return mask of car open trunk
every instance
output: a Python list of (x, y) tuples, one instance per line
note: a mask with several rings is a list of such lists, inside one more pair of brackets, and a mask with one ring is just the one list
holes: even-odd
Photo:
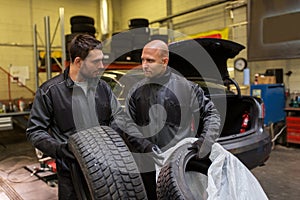
[[(239, 52), (245, 48), (244, 46), (234, 42), (226, 40), (209, 38), (197, 38), (199, 39), (175, 42), (170, 45), (170, 58), (169, 65), (181, 74), (191, 80), (197, 77), (205, 82), (212, 80), (219, 81), (218, 83), (225, 85), (228, 91), (233, 84), (238, 94), (229, 93), (225, 90), (220, 96), (213, 96), (221, 89), (213, 90), (211, 89), (209, 96), (213, 101), (220, 112), (223, 126), (221, 137), (223, 138), (234, 135), (239, 135), (243, 136), (255, 131), (260, 120), (253, 116), (258, 116), (258, 112), (261, 112), (260, 106), (256, 100), (252, 97), (242, 96), (239, 86), (236, 81), (230, 78), (227, 68), (227, 60), (230, 58), (234, 58)], [(243, 115), (248, 113), (250, 119), (245, 132), (241, 134), (241, 127), (243, 120)], [(224, 101), (228, 101), (225, 108)]]
[[(226, 139), (223, 137), (226, 137), (234, 135), (238, 135), (243, 136), (248, 134), (255, 133), (260, 123), (262, 123), (262, 119), (254, 116), (261, 116), (261, 109), (258, 103), (253, 97), (245, 96), (232, 95), (228, 95), (226, 105), (226, 112), (223, 114), (226, 116), (220, 116), (223, 120), (223, 128), (221, 134), (222, 139)], [(245, 129), (245, 132), (241, 132), (242, 125), (244, 118), (245, 114), (249, 116), (249, 120)]]

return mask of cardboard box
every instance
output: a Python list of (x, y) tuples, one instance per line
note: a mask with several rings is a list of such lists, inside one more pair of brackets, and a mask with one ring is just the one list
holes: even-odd
[(276, 82), (276, 77), (274, 76), (259, 76), (258, 79), (258, 84), (275, 84)]

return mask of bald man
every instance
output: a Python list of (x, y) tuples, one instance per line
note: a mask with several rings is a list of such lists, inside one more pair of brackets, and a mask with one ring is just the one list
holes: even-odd
[(166, 72), (169, 58), (168, 46), (163, 42), (159, 40), (155, 40), (151, 42), (147, 43), (143, 49), (142, 56), (141, 55), (143, 69), (145, 77), (152, 78), (161, 76)]
[[(220, 116), (212, 101), (205, 96), (203, 90), (196, 84), (177, 74), (172, 71), (173, 69), (168, 66), (169, 56), (168, 45), (162, 41), (158, 40), (153, 40), (144, 46), (141, 57), (145, 78), (132, 87), (126, 102), (126, 110), (138, 127), (144, 136), (147, 139), (164, 151), (175, 145), (181, 140), (188, 137), (199, 137), (199, 146), (205, 139), (206, 149), (198, 152), (199, 158), (205, 157), (210, 151), (211, 146), (219, 136)], [(142, 175), (149, 199), (156, 199), (156, 191), (155, 172), (154, 167), (149, 170), (149, 162), (142, 161), (141, 163), (147, 163), (147, 168), (143, 168)]]

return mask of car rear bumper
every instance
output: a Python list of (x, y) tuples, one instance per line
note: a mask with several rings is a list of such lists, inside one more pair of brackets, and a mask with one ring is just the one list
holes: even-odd
[(222, 141), (223, 140), (218, 141), (224, 148), (236, 156), (240, 161), (246, 165), (248, 169), (252, 169), (263, 164), (268, 159), (271, 152), (272, 145), (270, 135), (265, 131), (261, 133), (259, 133), (251, 134), (247, 136), (239, 138), (231, 139), (232, 140)]

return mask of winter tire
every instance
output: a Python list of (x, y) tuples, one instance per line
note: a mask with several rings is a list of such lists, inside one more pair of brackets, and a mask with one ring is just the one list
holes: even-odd
[(75, 24), (71, 26), (71, 33), (87, 33), (91, 35), (94, 35), (96, 32), (96, 30), (94, 26), (90, 24)]
[(77, 33), (73, 34), (66, 34), (65, 37), (65, 41), (66, 43), (70, 43), (72, 40), (77, 34)]
[[(79, 165), (77, 170), (81, 170), (85, 181), (80, 181), (80, 176), (74, 181), (75, 187), (78, 190), (87, 192), (86, 199), (90, 199), (89, 196), (94, 200), (101, 199), (111, 199), (115, 200), (122, 199), (147, 199), (146, 192), (136, 164), (132, 155), (125, 143), (119, 135), (119, 134), (110, 128), (105, 126), (98, 126), (73, 134), (69, 140), (69, 148), (73, 153)], [(86, 183), (88, 190), (84, 190), (84, 182)], [(74, 166), (76, 172), (76, 166), (75, 167)]]
[(73, 33), (75, 34), (69, 34), (65, 35), (65, 43), (66, 57), (67, 60), (70, 60), (69, 55), (70, 57), (69, 53), (69, 50), (70, 44), (72, 40), (77, 34), (78, 33)]
[(211, 161), (207, 158), (199, 160), (200, 159), (196, 159), (196, 152), (187, 149), (190, 147), (190, 144), (184, 144), (174, 151), (167, 162), (162, 168), (159, 175), (157, 182), (157, 193), (158, 199), (165, 200), (194, 200), (199, 199), (199, 196), (195, 196), (194, 192), (190, 186), (189, 180), (186, 173), (189, 172), (197, 172), (197, 174), (202, 175), (207, 174), (207, 171), (211, 163)]
[(89, 24), (94, 25), (94, 19), (92, 18), (91, 17), (78, 15), (79, 16), (74, 16), (70, 18), (70, 21), (71, 25), (80, 24)]
[(149, 21), (148, 19), (140, 18), (133, 18), (135, 19), (130, 19), (129, 22), (129, 28), (135, 28), (144, 27), (148, 27), (149, 25)]

